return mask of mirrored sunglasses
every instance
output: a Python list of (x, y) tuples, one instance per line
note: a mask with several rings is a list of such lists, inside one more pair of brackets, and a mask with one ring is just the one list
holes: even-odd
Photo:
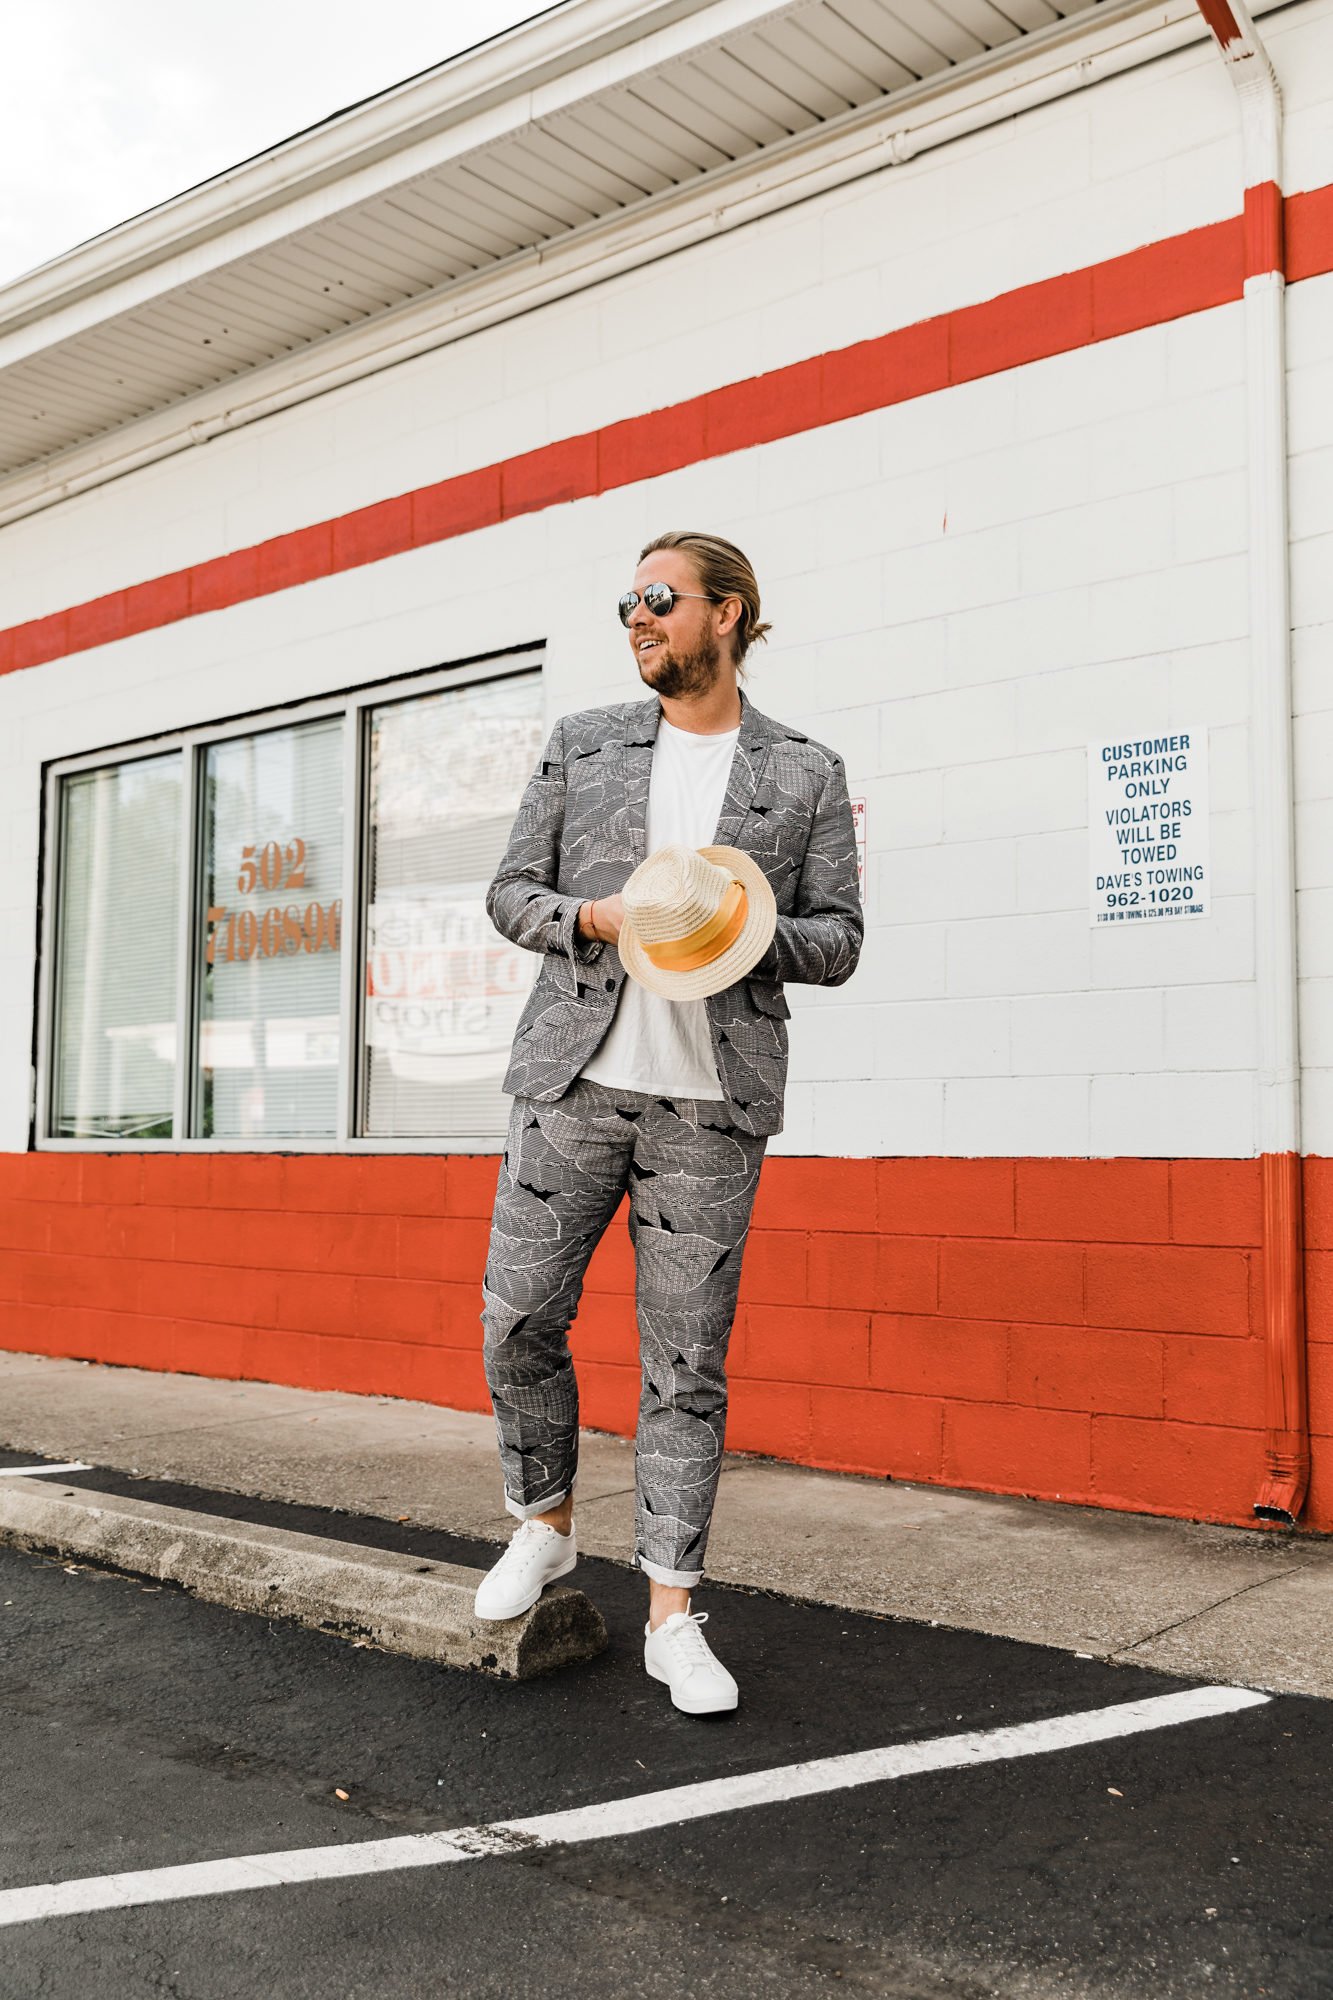
[(690, 597), (705, 601), (713, 601), (707, 594), (676, 591), (664, 583), (653, 582), (646, 585), (642, 593), (632, 590), (620, 597), (617, 608), (621, 624), (627, 627), (634, 612), (640, 602), (656, 617), (664, 617), (670, 613), (677, 598)]

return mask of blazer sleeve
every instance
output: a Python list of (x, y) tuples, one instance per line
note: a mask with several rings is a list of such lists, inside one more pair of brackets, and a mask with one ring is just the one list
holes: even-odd
[(774, 942), (755, 968), (755, 975), (777, 981), (836, 986), (848, 980), (858, 961), (865, 929), (860, 897), (854, 825), (842, 759), (834, 757), (817, 803), (796, 892), (794, 913), (778, 915)]
[(566, 800), (564, 723), (557, 723), (542, 759), (524, 791), (504, 855), (486, 896), (486, 910), (498, 933), (522, 948), (563, 958), (570, 967), (596, 959), (604, 949), (601, 940), (584, 940), (577, 931), (578, 913), (584, 898), (558, 892)]

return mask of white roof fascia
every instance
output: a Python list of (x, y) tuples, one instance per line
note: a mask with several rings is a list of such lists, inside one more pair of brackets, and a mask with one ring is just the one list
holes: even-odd
[[(921, 153), (1206, 38), (1207, 32), (1194, 0), (1113, 0), (1108, 4), (895, 95), (892, 103), (864, 107), (627, 212), (596, 222), (317, 342), (89, 442), (53, 456), (0, 482), (0, 526), (150, 463), (347, 384), (840, 185), (910, 160)], [(1284, 0), (1260, 0), (1259, 12)]]
[(109, 320), (544, 118), (786, 9), (791, 0), (566, 0), (566, 6), (301, 135), (0, 288), (0, 369)]

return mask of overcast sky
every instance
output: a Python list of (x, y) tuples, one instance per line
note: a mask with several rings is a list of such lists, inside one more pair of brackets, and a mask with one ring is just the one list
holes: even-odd
[(545, 0), (325, 0), (229, 0), (225, 7), (204, 6), (196, 0), (44, 0), (24, 7), (15, 0), (2, 9), (4, 52), (0, 65), (0, 284), (325, 117), (541, 11)]

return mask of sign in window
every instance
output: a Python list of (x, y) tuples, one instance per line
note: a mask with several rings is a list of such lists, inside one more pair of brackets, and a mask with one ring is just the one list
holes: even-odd
[(370, 717), (369, 867), (364, 1011), (363, 1130), (367, 1136), (502, 1134), (508, 1109), (500, 1087), (519, 1013), (533, 980), (534, 959), (496, 934), (485, 911), (486, 889), (502, 856), (518, 805), (541, 749), (543, 724), (540, 681), (527, 677), (477, 684), (379, 707)]
[(211, 743), (204, 757), (204, 903), (199, 915), (199, 1132), (205, 1138), (335, 1137), (340, 1049), (339, 971), (342, 951), (343, 720), (339, 717)]

